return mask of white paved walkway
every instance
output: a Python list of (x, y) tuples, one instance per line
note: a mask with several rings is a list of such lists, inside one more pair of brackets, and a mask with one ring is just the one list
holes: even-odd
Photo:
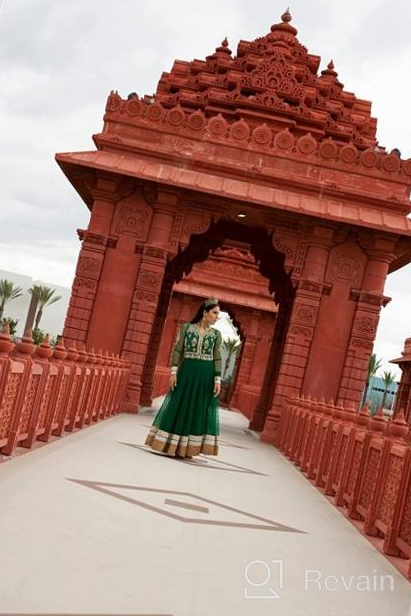
[[(136, 416), (122, 414), (0, 464), (0, 614), (117, 614), (195, 616), (289, 615), (378, 616), (411, 614), (411, 585), (300, 472), (272, 446), (259, 442), (257, 434), (247, 430), (247, 420), (239, 414), (220, 410), (221, 446), (219, 457), (201, 456), (188, 460), (173, 459), (152, 451), (143, 444), (154, 414), (146, 409)], [(384, 590), (380, 590), (380, 576), (392, 576), (393, 591), (387, 578)], [(318, 580), (305, 586), (305, 575)]]

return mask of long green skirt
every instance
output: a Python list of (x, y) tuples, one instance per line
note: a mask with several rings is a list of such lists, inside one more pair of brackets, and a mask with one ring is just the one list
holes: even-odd
[(145, 443), (153, 449), (170, 455), (193, 456), (202, 453), (208, 455), (218, 455), (219, 415), (218, 397), (214, 395), (214, 361), (189, 358), (184, 358), (179, 369), (175, 388), (169, 390), (154, 419)]

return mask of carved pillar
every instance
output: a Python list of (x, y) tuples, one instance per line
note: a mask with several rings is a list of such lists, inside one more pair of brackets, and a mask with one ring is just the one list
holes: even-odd
[(229, 391), (227, 395), (227, 408), (234, 407), (233, 401), (235, 396), (239, 381), (239, 368), (241, 365), (244, 348), (244, 340), (243, 338), (241, 346), (240, 351), (236, 359), (234, 370), (234, 378), (231, 386)]
[(356, 302), (355, 311), (349, 343), (342, 371), (337, 403), (345, 405), (350, 404), (357, 406), (361, 400), (367, 376), (370, 357), (372, 353), (374, 340), (376, 335), (381, 307), (385, 305), (391, 300), (383, 295), (384, 286), (390, 263), (393, 257), (391, 250), (393, 246), (392, 240), (376, 238), (373, 249), (367, 251), (368, 257), (363, 280), (362, 289), (352, 289), (350, 299)]
[(263, 383), (265, 366), (267, 366), (270, 348), (272, 343), (275, 325), (275, 312), (270, 317), (260, 321), (258, 325), (258, 331), (256, 347), (254, 355), (253, 363), (251, 370), (249, 382), (251, 386), (255, 386), (261, 389)]
[(401, 409), (404, 411), (405, 419), (410, 426), (411, 418), (411, 338), (405, 339), (404, 349), (402, 352), (402, 357), (391, 361), (391, 363), (394, 363), (398, 365), (402, 372), (401, 378), (395, 401), (394, 412), (394, 416), (395, 418)]
[(157, 360), (157, 367), (164, 369), (169, 367), (169, 363), (171, 360), (171, 355), (179, 326), (183, 322), (180, 316), (181, 310), (181, 300), (173, 294), (170, 303), (168, 314), (166, 318), (164, 329), (159, 352), (159, 356)]
[(243, 349), (242, 348), (241, 360), (238, 366), (236, 387), (233, 395), (231, 399), (231, 404), (235, 407), (241, 410), (241, 397), (243, 388), (250, 384), (251, 375), (255, 357), (257, 345), (259, 339), (258, 332), (259, 325), (258, 318), (260, 315), (259, 311), (244, 312), (244, 316), (238, 314), (236, 310), (236, 318), (241, 321), (244, 334)]
[(284, 402), (291, 396), (300, 394), (307, 365), (312, 340), (317, 321), (318, 312), (324, 287), (324, 277), (328, 260), (328, 254), (332, 244), (333, 228), (318, 226), (313, 229), (306, 255), (303, 272), (296, 291), (287, 332), (276, 386), (272, 404), (265, 421), (264, 429), (261, 435), (261, 440), (277, 444), (277, 431)]
[(92, 313), (97, 294), (98, 285), (105, 254), (110, 240), (109, 234), (116, 201), (120, 197), (117, 193), (117, 179), (102, 176), (98, 178), (92, 190), (94, 201), (87, 231), (79, 230), (79, 234), (82, 244), (77, 263), (75, 276), (72, 287), (72, 291), (64, 327), (63, 336), (66, 341), (78, 341), (85, 342), (90, 326)]
[(141, 256), (140, 266), (135, 287), (129, 319), (123, 345), (123, 350), (132, 363), (130, 378), (124, 409), (127, 412), (138, 412), (143, 372), (146, 360), (162, 287), (168, 255), (170, 233), (172, 229), (177, 196), (166, 192), (162, 192), (157, 195), (157, 200), (153, 207), (154, 211), (146, 246), (137, 246)]
[(151, 406), (153, 399), (154, 382), (155, 372), (160, 345), (165, 328), (166, 320), (171, 298), (174, 281), (174, 278), (171, 273), (165, 275), (159, 301), (148, 352), (144, 369), (144, 375), (140, 399), (140, 404), (147, 406)]
[(265, 419), (271, 404), (276, 386), (286, 337), (292, 306), (292, 298), (284, 298), (281, 303), (277, 314), (272, 342), (271, 343), (260, 395), (251, 421), (249, 425), (250, 429), (261, 431), (264, 429)]
[(394, 417), (396, 417), (399, 411), (402, 409), (404, 410), (405, 418), (409, 425), (411, 422), (411, 362), (406, 365), (402, 364), (399, 365), (403, 371), (399, 387), (394, 413)]

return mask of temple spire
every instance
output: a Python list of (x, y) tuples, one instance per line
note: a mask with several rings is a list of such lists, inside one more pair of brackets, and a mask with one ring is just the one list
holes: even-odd
[(322, 71), (321, 72), (322, 75), (329, 75), (334, 77), (338, 77), (338, 73), (334, 70), (335, 68), (332, 58), (331, 61), (328, 63), (327, 68)]
[(281, 16), (281, 23), (278, 23), (271, 26), (271, 31), (277, 38), (281, 38), (285, 36), (283, 35), (288, 35), (289, 38), (293, 38), (297, 35), (298, 31), (297, 29), (293, 27), (290, 23), (292, 19), (289, 9), (289, 6), (286, 10)]
[(216, 51), (218, 53), (225, 53), (229, 55), (233, 54), (231, 53), (233, 52), (229, 49), (229, 45), (227, 37), (225, 37), (220, 46), (216, 48), (215, 52)]
[(321, 71), (321, 75), (320, 79), (327, 80), (335, 83), (338, 87), (343, 88), (343, 84), (338, 80), (338, 73), (339, 72), (335, 71), (335, 66), (333, 60), (331, 59), (332, 60), (328, 63), (327, 68)]

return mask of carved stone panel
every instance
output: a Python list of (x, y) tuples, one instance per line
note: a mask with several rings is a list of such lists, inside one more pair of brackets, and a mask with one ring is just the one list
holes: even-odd
[(78, 262), (76, 271), (76, 275), (83, 278), (87, 278), (96, 280), (99, 278), (103, 259), (102, 256), (95, 256), (91, 254), (83, 253), (80, 257)]
[(158, 292), (160, 290), (162, 281), (162, 276), (158, 272), (154, 272), (149, 270), (144, 269), (139, 272), (137, 285), (137, 289), (147, 289)]
[(357, 316), (354, 323), (353, 332), (358, 336), (370, 339), (374, 339), (376, 332), (379, 318), (378, 315), (373, 316)]
[(124, 199), (117, 204), (114, 226), (114, 233), (118, 235), (130, 236), (139, 241), (143, 242), (147, 240), (149, 230), (152, 216), (152, 209), (141, 193), (136, 193)]
[(351, 236), (347, 241), (333, 248), (330, 253), (326, 277), (326, 282), (345, 284), (349, 287), (361, 288), (362, 280), (367, 257), (355, 241)]

